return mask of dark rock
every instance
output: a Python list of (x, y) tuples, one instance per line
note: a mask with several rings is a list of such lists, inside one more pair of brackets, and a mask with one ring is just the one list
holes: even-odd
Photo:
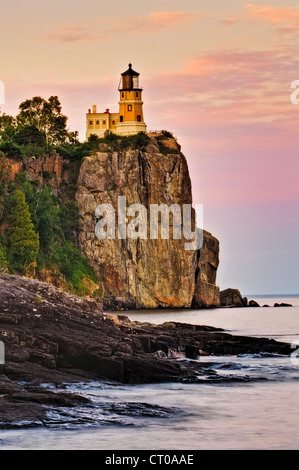
[(242, 307), (247, 305), (247, 298), (242, 298), (242, 297), (239, 290), (237, 289), (236, 289), (229, 288), (222, 291), (220, 291), (220, 303), (222, 307)]
[(276, 303), (275, 302), (274, 307), (292, 307), (292, 305), (287, 303)]
[(256, 301), (252, 300), (250, 300), (248, 304), (249, 307), (260, 307), (260, 306)]
[[(206, 354), (222, 355), (266, 352), (271, 353), (288, 354), (292, 352), (290, 345), (265, 338), (255, 338), (230, 335), (217, 328), (173, 322), (169, 322), (162, 325), (132, 322), (126, 317), (103, 313), (99, 304), (92, 300), (69, 295), (51, 285), (23, 277), (0, 274), (0, 281), (0, 339), (5, 345), (5, 364), (0, 366), (0, 427), (13, 426), (30, 422), (44, 423), (48, 406), (74, 406), (84, 398), (44, 389), (44, 383), (60, 386), (65, 383), (84, 382), (91, 380), (111, 380), (123, 383), (147, 383), (177, 381), (197, 381), (202, 367), (200, 361), (178, 361), (177, 357), (196, 359), (202, 351)], [(42, 298), (44, 302), (36, 302), (37, 295)]]

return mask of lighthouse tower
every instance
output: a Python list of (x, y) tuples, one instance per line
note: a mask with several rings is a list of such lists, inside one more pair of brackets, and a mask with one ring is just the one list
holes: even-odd
[(143, 119), (143, 112), (142, 89), (139, 85), (139, 73), (138, 73), (132, 69), (132, 65), (130, 62), (128, 70), (122, 73), (119, 86), (120, 97), (119, 106), (119, 120), (116, 126), (116, 133), (120, 135), (132, 135), (142, 131), (146, 133), (146, 125)]

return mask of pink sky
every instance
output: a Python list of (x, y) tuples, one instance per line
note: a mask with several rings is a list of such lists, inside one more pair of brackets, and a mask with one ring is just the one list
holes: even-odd
[(144, 116), (149, 129), (168, 129), (177, 137), (188, 160), (193, 189), (194, 203), (204, 203), (204, 226), (220, 240), (221, 253), (218, 280), (220, 288), (237, 287), (245, 294), (272, 293), (299, 293), (298, 261), (299, 209), (298, 119), (299, 107), (291, 103), (291, 82), (299, 79), (299, 8), (297, 0), (273, 0), (269, 3), (257, 1), (252, 4), (241, 0), (187, 1), (154, 0), (148, 4), (131, 0), (106, 3), (90, 0), (88, 6), (82, 1), (48, 2), (12, 0), (2, 7), (1, 43), (6, 45), (1, 52), (0, 78), (6, 85), (6, 101), (3, 111), (16, 115), (19, 102), (36, 95), (48, 98), (52, 93), (59, 96), (71, 130), (78, 130), (84, 139), (85, 113), (92, 104), (97, 104), (99, 108), (117, 111), (119, 74), (126, 69), (129, 60), (140, 74), (144, 92)]

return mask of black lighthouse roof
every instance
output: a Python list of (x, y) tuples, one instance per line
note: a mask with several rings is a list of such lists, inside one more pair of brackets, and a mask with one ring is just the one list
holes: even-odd
[(121, 74), (122, 76), (127, 75), (135, 76), (139, 76), (140, 74), (132, 69), (132, 64), (130, 63), (128, 64), (129, 66), (128, 70), (127, 70)]

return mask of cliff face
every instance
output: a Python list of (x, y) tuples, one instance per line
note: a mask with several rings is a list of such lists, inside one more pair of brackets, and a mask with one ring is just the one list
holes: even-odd
[[(205, 230), (201, 250), (185, 250), (185, 239), (173, 239), (170, 216), (170, 239), (151, 239), (147, 230), (147, 239), (120, 238), (100, 240), (95, 235), (97, 220), (95, 216), (96, 208), (102, 204), (110, 204), (115, 209), (116, 221), (118, 216), (118, 198), (125, 195), (127, 208), (133, 204), (142, 204), (148, 211), (149, 216), (151, 204), (170, 206), (175, 203), (182, 209), (184, 204), (192, 205), (191, 186), (187, 162), (175, 139), (169, 138), (159, 141), (155, 136), (151, 136), (147, 146), (141, 150), (130, 147), (125, 151), (113, 151), (113, 145), (100, 144), (99, 151), (80, 162), (69, 162), (57, 154), (46, 155), (42, 158), (29, 157), (23, 162), (7, 161), (9, 169), (8, 178), (12, 182), (18, 172), (24, 171), (30, 179), (37, 180), (40, 186), (51, 185), (55, 193), (61, 199), (74, 199), (74, 187), (77, 187), (76, 198), (82, 218), (78, 231), (77, 237), (79, 248), (86, 257), (96, 273), (102, 287), (99, 291), (99, 296), (104, 298), (104, 306), (111, 309), (124, 308), (203, 308), (220, 306), (219, 290), (216, 284), (216, 276), (219, 260), (219, 242)], [(0, 227), (1, 234), (7, 229), (4, 221)], [(51, 282), (51, 271), (44, 280)], [(127, 223), (135, 217), (127, 217)], [(194, 210), (191, 218), (194, 223)]]
[(104, 306), (114, 308), (118, 307), (137, 308), (151, 308), (167, 307), (178, 308), (219, 306), (219, 291), (215, 284), (219, 250), (218, 242), (211, 234), (204, 232), (203, 247), (199, 250), (185, 250), (185, 239), (173, 239), (170, 228), (170, 239), (130, 239), (111, 239), (99, 240), (95, 234), (96, 223), (95, 210), (101, 204), (111, 204), (118, 218), (118, 196), (126, 196), (126, 207), (132, 204), (141, 204), (150, 211), (150, 204), (177, 204), (181, 207), (185, 204), (192, 204), (191, 184), (186, 160), (174, 138), (162, 142), (165, 148), (169, 148), (169, 155), (160, 153), (158, 142), (153, 136), (144, 150), (113, 151), (108, 145), (102, 144), (99, 152), (84, 159), (80, 168), (76, 198), (82, 217), (78, 237), (80, 248), (89, 261), (102, 282), (103, 288)]

